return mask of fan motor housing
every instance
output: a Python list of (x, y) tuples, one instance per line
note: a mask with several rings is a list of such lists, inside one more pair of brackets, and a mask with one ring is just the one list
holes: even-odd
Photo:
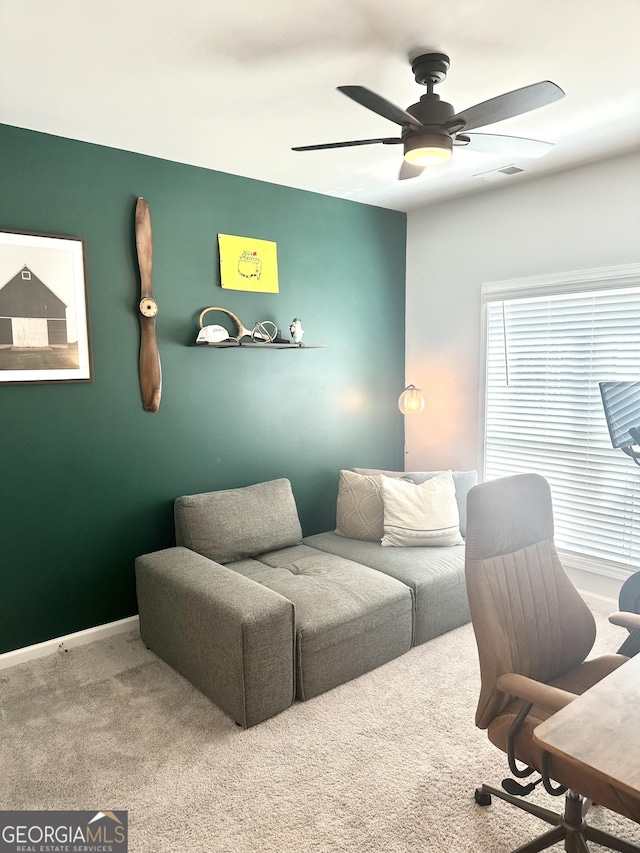
[(440, 100), (439, 96), (434, 94), (428, 94), (421, 97), (419, 102), (408, 107), (407, 111), (427, 127), (432, 126), (444, 130), (444, 126), (455, 113), (453, 106), (445, 101)]

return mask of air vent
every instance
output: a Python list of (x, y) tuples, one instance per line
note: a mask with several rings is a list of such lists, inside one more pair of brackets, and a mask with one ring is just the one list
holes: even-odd
[(509, 177), (519, 174), (526, 170), (522, 168), (514, 165), (510, 165), (482, 173), (478, 173), (474, 176), (486, 181), (500, 181), (505, 180)]

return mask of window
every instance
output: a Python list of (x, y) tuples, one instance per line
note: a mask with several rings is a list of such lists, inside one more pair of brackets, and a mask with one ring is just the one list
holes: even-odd
[(628, 266), (513, 282), (495, 282), (484, 286), (486, 359), (484, 461), (486, 479), (526, 472), (538, 472), (548, 480), (553, 494), (556, 544), (562, 549), (601, 565), (612, 560), (627, 569), (640, 566), (640, 470), (627, 455), (611, 446), (597, 383), (607, 380), (640, 380), (640, 266)]

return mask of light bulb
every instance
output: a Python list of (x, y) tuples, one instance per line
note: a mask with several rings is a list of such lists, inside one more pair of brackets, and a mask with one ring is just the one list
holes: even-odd
[(446, 162), (450, 159), (453, 146), (452, 136), (440, 133), (419, 133), (405, 138), (404, 149), (404, 158), (406, 162), (412, 165), (421, 167), (438, 165)]
[(399, 397), (398, 404), (400, 411), (404, 414), (419, 414), (424, 410), (425, 402), (420, 390), (413, 385), (408, 385)]
[(427, 147), (423, 148), (418, 148), (407, 152), (404, 159), (412, 165), (423, 166), (437, 165), (448, 161), (451, 156), (451, 152), (446, 149), (435, 147)]

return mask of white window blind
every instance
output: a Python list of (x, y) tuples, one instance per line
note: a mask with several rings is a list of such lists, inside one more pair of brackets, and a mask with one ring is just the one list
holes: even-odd
[(640, 268), (635, 268), (636, 275), (627, 275), (610, 282), (594, 271), (593, 279), (583, 273), (561, 280), (540, 279), (532, 288), (514, 282), (486, 286), (483, 297), (486, 304), (486, 354), (484, 471), (486, 479), (534, 471), (548, 479), (553, 495), (556, 544), (562, 549), (592, 558), (608, 560), (635, 567), (640, 566), (640, 469), (622, 451), (611, 448), (598, 383), (607, 380), (640, 380)]

